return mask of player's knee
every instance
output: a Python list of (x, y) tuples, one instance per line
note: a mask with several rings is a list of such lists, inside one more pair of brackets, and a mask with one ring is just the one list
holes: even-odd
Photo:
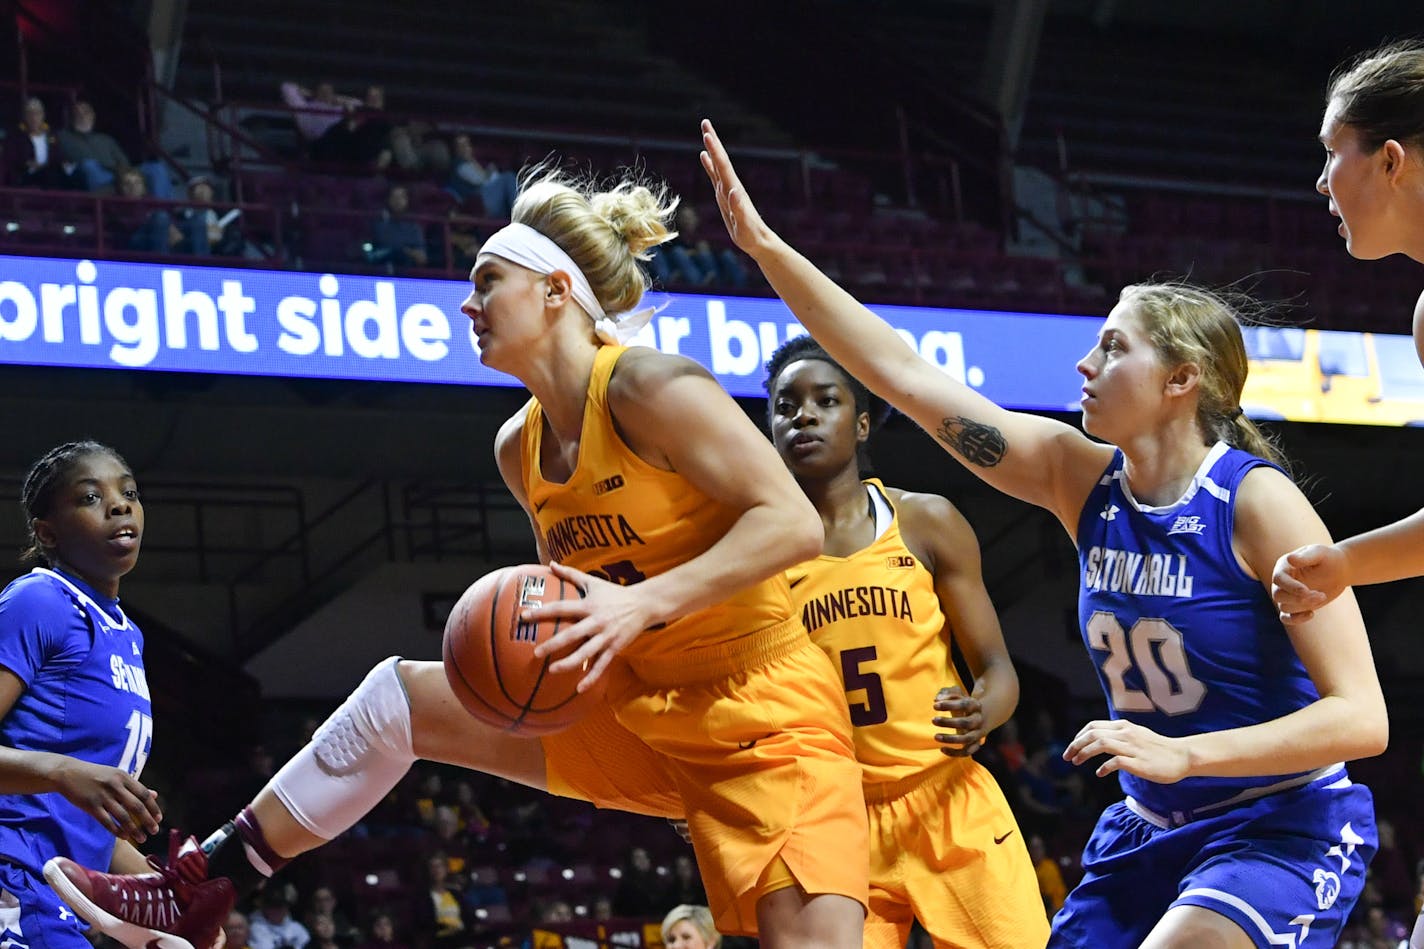
[(403, 684), (396, 671), (399, 657), (390, 657), (377, 665), (339, 707), (315, 732), (312, 740), (314, 753), (322, 765), (337, 773), (356, 769), (373, 754), (401, 760), (408, 766), (414, 759), (410, 703)]

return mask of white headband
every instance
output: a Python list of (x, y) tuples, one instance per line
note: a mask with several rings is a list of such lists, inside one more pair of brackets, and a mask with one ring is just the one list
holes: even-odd
[(567, 272), (572, 284), (571, 295), (593, 321), (595, 333), (601, 342), (613, 345), (625, 343), (638, 333), (657, 311), (652, 307), (608, 315), (599, 304), (585, 275), (569, 255), (552, 240), (535, 229), (522, 223), (511, 223), (493, 234), (482, 246), (480, 253), (494, 255), (546, 276), (556, 271)]

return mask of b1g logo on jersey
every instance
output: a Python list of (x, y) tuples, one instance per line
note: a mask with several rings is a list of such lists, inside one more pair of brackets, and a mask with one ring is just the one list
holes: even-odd
[(1169, 531), (1169, 535), (1184, 534), (1201, 535), (1206, 525), (1199, 515), (1178, 515)]
[(888, 568), (913, 568), (916, 564), (914, 557), (909, 555), (895, 555), (885, 558), (885, 566)]
[(623, 476), (619, 474), (601, 480), (595, 483), (593, 487), (593, 495), (600, 496), (612, 492), (624, 486), (625, 482)]
[[(544, 576), (526, 576), (521, 578), (521, 586), (519, 600), (519, 607), (522, 613), (523, 608), (542, 604), (546, 584)], [(516, 624), (513, 636), (514, 641), (536, 642), (538, 624), (534, 622), (527, 622), (521, 619)]]

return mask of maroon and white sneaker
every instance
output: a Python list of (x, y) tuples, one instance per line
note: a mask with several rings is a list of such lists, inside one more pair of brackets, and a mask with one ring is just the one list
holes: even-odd
[(73, 911), (97, 930), (131, 949), (222, 949), (226, 938), (222, 926), (234, 905), (236, 895), (232, 882), (224, 877), (206, 879), (206, 859), (191, 836), (182, 842), (175, 831), (170, 837), (167, 866), (149, 857), (153, 872), (141, 874), (113, 874), (89, 870), (62, 856), (47, 861), (43, 873), (50, 886)]

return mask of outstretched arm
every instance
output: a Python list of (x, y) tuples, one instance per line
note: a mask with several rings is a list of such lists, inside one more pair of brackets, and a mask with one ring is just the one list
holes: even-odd
[(702, 163), (713, 183), (719, 208), (734, 243), (756, 261), (771, 285), (804, 326), (847, 371), (916, 422), (974, 474), (1001, 491), (1052, 511), (1073, 535), (1083, 500), (1111, 457), (1111, 448), (1094, 443), (1074, 428), (1050, 419), (1007, 411), (923, 360), (889, 325), (858, 302), (780, 238), (761, 219), (710, 123), (704, 121)]
[(1397, 522), (1334, 544), (1313, 544), (1290, 551), (1275, 564), (1271, 593), (1284, 623), (1294, 625), (1310, 620), (1316, 610), (1331, 602), (1348, 587), (1395, 581), (1424, 575), (1424, 511), (1420, 511)]
[[(1396, 581), (1424, 575), (1424, 509), (1394, 523), (1333, 544), (1312, 544), (1294, 550), (1277, 560), (1272, 577), (1272, 596), (1284, 623), (1293, 625), (1311, 620), (1315, 610), (1331, 602), (1348, 587)], [(1413, 318), (1413, 337), (1420, 360), (1424, 364), (1424, 293), (1416, 303)]]

